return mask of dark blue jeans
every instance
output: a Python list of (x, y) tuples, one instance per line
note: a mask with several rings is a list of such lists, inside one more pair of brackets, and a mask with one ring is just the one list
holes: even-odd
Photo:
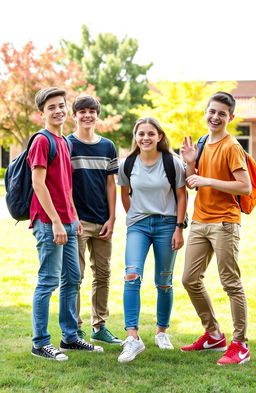
[(151, 244), (153, 244), (153, 248), (155, 260), (155, 283), (157, 290), (157, 326), (164, 328), (168, 328), (173, 302), (173, 283), (172, 285), (173, 270), (177, 252), (172, 250), (171, 245), (172, 237), (176, 227), (176, 217), (170, 216), (153, 215), (139, 221), (128, 228), (127, 235), (125, 261), (126, 269), (126, 274), (138, 273), (138, 278), (131, 280), (125, 280), (124, 291), (124, 303), (125, 325), (125, 329), (138, 329), (140, 308), (140, 290), (143, 274), (145, 261)]
[(43, 224), (40, 220), (36, 220), (33, 227), (33, 233), (36, 239), (40, 265), (38, 273), (38, 281), (34, 292), (32, 317), (33, 315), (33, 343), (35, 347), (39, 347), (50, 344), (50, 335), (47, 330), (49, 311), (49, 303), (53, 291), (60, 285), (59, 321), (62, 332), (62, 339), (67, 343), (75, 341), (77, 337), (77, 329), (78, 329), (76, 308), (77, 296), (80, 279), (80, 272), (78, 256), (77, 235), (77, 222), (69, 224), (63, 224), (67, 232), (68, 240), (65, 245), (57, 245), (53, 240), (52, 224)]

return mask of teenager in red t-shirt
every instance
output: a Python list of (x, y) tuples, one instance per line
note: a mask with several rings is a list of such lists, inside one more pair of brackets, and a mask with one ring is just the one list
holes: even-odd
[[(40, 266), (38, 273), (38, 280), (33, 299), (33, 338), (32, 355), (60, 361), (69, 359), (63, 352), (70, 350), (102, 351), (102, 347), (96, 347), (77, 337), (77, 314), (76, 307), (77, 295), (80, 278), (77, 241), (77, 234), (82, 234), (82, 227), (79, 222), (72, 198), (72, 170), (69, 151), (66, 141), (62, 136), (63, 125), (67, 117), (66, 94), (64, 90), (54, 87), (40, 89), (35, 98), (35, 102), (44, 122), (47, 130), (51, 132), (56, 143), (56, 155), (52, 163), (48, 165), (49, 141), (44, 135), (38, 135), (34, 140), (29, 151), (27, 161), (32, 171), (32, 182), (34, 191), (30, 209), (30, 226), (37, 241), (37, 247), (39, 256)], [(62, 332), (62, 339), (60, 343), (60, 350), (54, 347), (50, 342), (50, 335), (47, 330), (49, 310), (49, 304), (52, 293), (60, 284), (60, 304), (59, 321)]]

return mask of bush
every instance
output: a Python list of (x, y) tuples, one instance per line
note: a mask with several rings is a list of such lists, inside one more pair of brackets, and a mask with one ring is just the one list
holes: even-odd
[(5, 175), (6, 168), (0, 168), (0, 178), (4, 178), (4, 173)]

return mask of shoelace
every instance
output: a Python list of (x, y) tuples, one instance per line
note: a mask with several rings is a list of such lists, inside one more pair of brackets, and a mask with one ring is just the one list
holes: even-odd
[(55, 355), (54, 356), (58, 353), (60, 353), (60, 351), (51, 344), (44, 346), (44, 350), (51, 355)]
[(80, 345), (89, 349), (89, 350), (93, 350), (94, 349), (94, 345), (89, 343), (88, 343), (83, 339), (78, 338), (76, 342)]
[(118, 337), (113, 336), (108, 329), (105, 328), (105, 332), (108, 337), (112, 339), (116, 339)]
[(161, 345), (171, 346), (170, 345), (169, 339), (170, 335), (166, 334), (164, 335), (162, 335), (158, 336), (158, 340), (160, 341)]
[(224, 355), (224, 356), (231, 357), (237, 353), (238, 349), (238, 345), (233, 343), (233, 344), (230, 345)]
[(201, 336), (198, 340), (193, 343), (194, 344), (200, 344), (201, 345), (205, 340), (208, 336), (208, 333), (206, 332), (205, 331), (204, 335)]
[(129, 339), (128, 337), (123, 343), (123, 351), (121, 352), (126, 352), (130, 353), (132, 349), (132, 343)]

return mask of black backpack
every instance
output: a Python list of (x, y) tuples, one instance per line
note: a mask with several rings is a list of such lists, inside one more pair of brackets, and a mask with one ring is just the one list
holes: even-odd
[[(164, 169), (169, 182), (173, 191), (176, 203), (177, 205), (176, 184), (176, 173), (174, 164), (173, 159), (173, 155), (170, 153), (162, 152), (162, 156)], [(124, 166), (124, 172), (130, 183), (130, 178), (133, 166), (135, 161), (137, 157), (137, 154), (134, 154), (129, 156), (125, 159)], [(188, 215), (186, 212), (185, 221), (184, 219), (185, 229), (188, 225)], [(130, 186), (130, 195), (132, 195), (132, 190)]]
[[(30, 217), (29, 212), (33, 192), (32, 183), (32, 178), (31, 169), (26, 160), (30, 147), (35, 137), (39, 134), (45, 135), (48, 139), (49, 145), (48, 166), (51, 164), (56, 154), (56, 143), (51, 133), (45, 129), (39, 131), (32, 135), (28, 143), (26, 150), (24, 151), (10, 163), (6, 170), (4, 179), (6, 191), (6, 203), (11, 216), (18, 221), (28, 220)], [(71, 142), (67, 138), (63, 136), (67, 143), (70, 152), (71, 154)]]

